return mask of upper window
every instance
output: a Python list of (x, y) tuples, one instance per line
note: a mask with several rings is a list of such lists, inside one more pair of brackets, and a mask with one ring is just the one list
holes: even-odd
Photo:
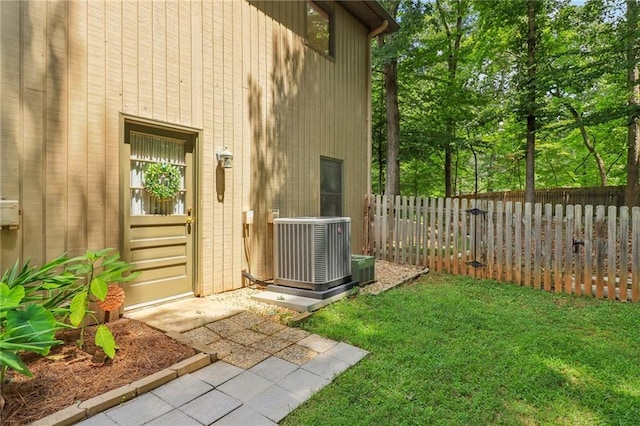
[(332, 41), (332, 34), (331, 15), (313, 2), (309, 1), (307, 2), (306, 23), (306, 35), (308, 44), (315, 49), (329, 56), (333, 56)]
[(341, 161), (325, 158), (321, 158), (320, 165), (320, 173), (321, 181), (320, 186), (321, 200), (321, 216), (342, 216), (343, 180), (342, 171), (343, 165)]

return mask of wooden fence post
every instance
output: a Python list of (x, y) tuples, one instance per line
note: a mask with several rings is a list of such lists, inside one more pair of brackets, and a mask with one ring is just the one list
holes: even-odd
[(523, 284), (528, 287), (532, 287), (531, 263), (532, 265), (532, 204), (528, 201), (526, 204), (525, 202), (524, 217), (524, 280)]
[(476, 211), (473, 209), (477, 209), (477, 205), (478, 201), (474, 199), (470, 199), (469, 210), (465, 213), (469, 221), (468, 236), (469, 234), (469, 254), (467, 262), (467, 271), (469, 276), (476, 276), (476, 269), (473, 262), (477, 259), (477, 232), (476, 228), (477, 222), (477, 216), (471, 212)]
[(566, 205), (565, 245), (564, 243), (564, 266), (563, 270), (564, 288), (564, 292), (567, 294), (572, 294), (573, 280), (573, 267), (572, 263), (573, 257), (573, 245), (574, 237), (573, 233), (574, 229), (574, 205)]
[(429, 209), (429, 198), (422, 198), (422, 226), (423, 230), (422, 234), (422, 241), (423, 247), (422, 264), (423, 268), (428, 266), (428, 259), (430, 247), (429, 246)]
[(421, 218), (422, 210), (421, 206), (422, 198), (417, 196), (415, 200), (414, 223), (414, 251), (413, 255), (414, 259), (414, 265), (421, 265), (422, 235), (422, 216)]
[(504, 238), (505, 234), (504, 221), (505, 216), (504, 211), (504, 201), (498, 201), (496, 207), (496, 244), (497, 248), (496, 257), (496, 279), (500, 281), (504, 279)]
[(504, 264), (506, 275), (506, 281), (510, 283), (513, 279), (513, 269), (512, 254), (513, 246), (512, 248), (513, 234), (513, 206), (512, 202), (507, 202), (505, 206), (505, 239), (504, 237), (505, 245), (505, 264)]
[(582, 229), (582, 205), (575, 205), (574, 210), (575, 221), (574, 224), (574, 235), (575, 241), (572, 242), (572, 250), (574, 254), (574, 288), (575, 294), (580, 295), (582, 292), (583, 273), (581, 260), (585, 252), (584, 247), (579, 247), (584, 244)]
[(545, 224), (544, 265), (544, 281), (543, 288), (547, 291), (551, 291), (552, 285), (551, 281), (552, 263), (552, 245), (553, 237), (552, 239), (553, 219), (553, 206), (550, 204), (545, 204)]
[(553, 280), (555, 293), (558, 293), (562, 291), (562, 236), (563, 214), (563, 205), (555, 205), (554, 228), (554, 240), (555, 244), (554, 251)]
[(608, 207), (607, 221), (608, 219), (607, 240), (607, 298), (611, 300), (616, 300), (616, 272), (617, 240), (616, 223), (617, 219), (616, 210), (616, 206), (612, 205)]
[(595, 228), (596, 236), (596, 298), (604, 298), (604, 271), (606, 246), (605, 233), (605, 210), (603, 205), (597, 205), (596, 210)]
[(453, 271), (451, 266), (452, 262), (450, 249), (451, 245), (451, 227), (452, 219), (451, 221), (452, 211), (452, 198), (445, 198), (444, 223), (444, 242), (443, 246), (444, 250), (443, 254), (444, 258), (444, 270), (448, 272)]
[(394, 242), (392, 258), (392, 262), (399, 263), (399, 243), (401, 236), (400, 226), (401, 214), (401, 196), (395, 196), (393, 206), (393, 224), (392, 241)]
[(537, 289), (541, 289), (542, 279), (542, 209), (542, 203), (536, 203), (534, 207), (534, 216), (535, 220), (534, 227), (534, 236), (535, 240), (533, 268), (534, 269), (532, 286)]
[(628, 285), (629, 269), (628, 257), (630, 252), (629, 247), (629, 208), (623, 205), (620, 209), (620, 255), (619, 278), (619, 299), (622, 301), (627, 301), (628, 297)]
[(495, 253), (495, 231), (493, 219), (494, 215), (494, 202), (490, 199), (487, 204), (487, 212), (486, 216), (487, 230), (486, 257), (485, 261), (486, 263), (487, 273), (486, 277), (490, 279), (494, 279)]
[(389, 236), (389, 220), (388, 216), (389, 208), (389, 200), (385, 194), (382, 198), (382, 222), (381, 222), (382, 240), (381, 248), (382, 248), (381, 258), (388, 262)]
[(378, 194), (376, 197), (376, 215), (375, 226), (376, 234), (375, 238), (376, 250), (374, 254), (376, 259), (382, 259), (382, 252), (383, 248), (382, 246), (385, 242), (382, 236), (383, 233), (382, 228), (382, 196)]
[(632, 208), (632, 281), (631, 285), (632, 291), (632, 302), (638, 302), (640, 298), (640, 207), (637, 206)]
[(460, 220), (460, 200), (457, 198), (453, 199), (452, 232), (452, 268), (453, 274), (458, 275), (460, 272), (459, 242), (460, 234), (459, 235)]
[(374, 216), (369, 212), (371, 205), (370, 195), (365, 195), (363, 202), (363, 230), (363, 237), (362, 254), (367, 255), (371, 252), (370, 247), (370, 241), (369, 237), (371, 234), (370, 229), (370, 225), (369, 220)]
[(444, 235), (446, 231), (443, 226), (444, 212), (444, 198), (438, 198), (437, 211), (437, 228), (438, 226), (437, 238), (438, 242), (437, 243), (437, 270), (442, 272), (443, 268), (443, 255)]
[(585, 257), (584, 274), (585, 295), (593, 295), (593, 206), (589, 205), (585, 205), (585, 210), (584, 249)]
[(514, 249), (515, 277), (514, 281), (519, 285), (522, 285), (522, 215), (522, 202), (515, 202), (514, 221)]
[(436, 249), (436, 236), (437, 232), (436, 227), (436, 198), (430, 198), (430, 235), (430, 245), (429, 254), (430, 258), (429, 263), (431, 270), (436, 270)]
[(404, 241), (405, 225), (406, 207), (405, 203), (407, 198), (399, 195), (396, 199), (396, 203), (395, 207), (396, 217), (395, 223), (396, 227), (396, 236), (395, 240), (396, 244), (395, 255), (395, 263), (405, 264), (404, 259), (403, 251), (405, 247)]
[(486, 203), (482, 200), (476, 200), (476, 208), (480, 210), (480, 214), (474, 216), (474, 220), (476, 225), (475, 240), (476, 247), (475, 251), (474, 260), (482, 265), (475, 264), (474, 271), (476, 277), (480, 278), (484, 278), (486, 274), (486, 261), (485, 257), (486, 245), (486, 210), (487, 212)]
[(460, 272), (463, 275), (469, 275), (468, 267), (467, 263), (468, 257), (468, 253), (469, 241), (467, 229), (468, 209), (468, 200), (463, 199), (461, 205), (460, 215), (461, 221), (461, 252), (460, 263), (461, 267)]

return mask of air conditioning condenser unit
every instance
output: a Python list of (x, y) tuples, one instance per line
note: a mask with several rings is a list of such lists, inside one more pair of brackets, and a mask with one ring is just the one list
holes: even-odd
[(351, 281), (350, 217), (300, 217), (298, 218), (279, 218), (274, 220), (274, 284), (317, 291), (324, 291), (336, 286)]

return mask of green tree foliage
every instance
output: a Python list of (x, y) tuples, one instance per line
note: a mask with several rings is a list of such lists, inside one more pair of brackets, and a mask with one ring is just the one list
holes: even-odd
[[(527, 114), (531, 112), (531, 76), (527, 56), (527, 0), (432, 0), (400, 2), (399, 19), (402, 28), (394, 48), (374, 49), (373, 126), (373, 192), (383, 192), (385, 181), (385, 108), (379, 70), (382, 58), (395, 54), (398, 59), (398, 93), (400, 108), (400, 186), (402, 195), (445, 195), (448, 178), (452, 194), (473, 192), (480, 191), (524, 189), (526, 181)], [(535, 187), (573, 187), (624, 184), (628, 173), (626, 164), (629, 116), (628, 51), (626, 0), (588, 0), (583, 4), (574, 4), (568, 0), (541, 0), (536, 2), (535, 113)], [(452, 171), (447, 178), (448, 159)]]

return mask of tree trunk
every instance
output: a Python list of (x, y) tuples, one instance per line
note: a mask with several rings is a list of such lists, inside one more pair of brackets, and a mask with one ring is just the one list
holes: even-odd
[(444, 166), (445, 182), (445, 197), (448, 198), (452, 197), (453, 193), (452, 165), (452, 148), (449, 142), (445, 147), (445, 162)]
[[(399, 114), (398, 95), (397, 72), (397, 59), (394, 58), (387, 61), (383, 67), (386, 111), (387, 127), (387, 143), (386, 172), (385, 194), (389, 196), (400, 195), (400, 188), (399, 142)], [(398, 11), (400, 0), (392, 1), (387, 4), (387, 10), (392, 18), (396, 19)], [(378, 37), (378, 46), (383, 47), (385, 44), (384, 34)]]
[(528, 28), (527, 47), (527, 111), (526, 155), (525, 198), (525, 202), (535, 203), (535, 152), (536, 130), (536, 40), (537, 33), (536, 20), (536, 0), (528, 0), (527, 5)]
[[(466, 10), (467, 6), (466, 2), (456, 0), (456, 16), (455, 33), (452, 31), (447, 22), (447, 16), (440, 0), (436, 0), (436, 7), (438, 11), (443, 28), (446, 33), (449, 45), (449, 49), (447, 63), (449, 84), (451, 89), (455, 86), (457, 75), (458, 61), (462, 35), (463, 14)], [(454, 192), (452, 170), (452, 156), (453, 148), (452, 144), (455, 137), (456, 129), (457, 125), (451, 116), (448, 120), (446, 132), (451, 139), (446, 141), (445, 150), (444, 179), (445, 177), (445, 197), (452, 197)]]
[(566, 108), (569, 110), (572, 116), (578, 125), (583, 139), (583, 141), (588, 150), (594, 157), (596, 161), (599, 173), (601, 186), (607, 186), (607, 174), (603, 159), (599, 154), (595, 148), (595, 145), (591, 143), (587, 132), (583, 122), (579, 114), (573, 106), (567, 103), (565, 103)]
[(395, 59), (384, 65), (385, 86), (386, 98), (387, 122), (387, 170), (385, 190), (385, 194), (389, 196), (400, 195), (399, 174), (399, 113), (398, 96), (397, 73), (397, 62)]
[(627, 0), (626, 21), (627, 19), (627, 37), (626, 41), (627, 51), (627, 59), (628, 69), (627, 78), (629, 97), (628, 103), (629, 109), (628, 124), (627, 147), (627, 161), (626, 165), (627, 177), (625, 196), (625, 204), (630, 207), (640, 205), (640, 192), (639, 175), (640, 161), (639, 157), (640, 149), (640, 120), (639, 116), (640, 100), (640, 87), (638, 63), (639, 48), (637, 35), (638, 33), (638, 10), (639, 6), (637, 0)]

